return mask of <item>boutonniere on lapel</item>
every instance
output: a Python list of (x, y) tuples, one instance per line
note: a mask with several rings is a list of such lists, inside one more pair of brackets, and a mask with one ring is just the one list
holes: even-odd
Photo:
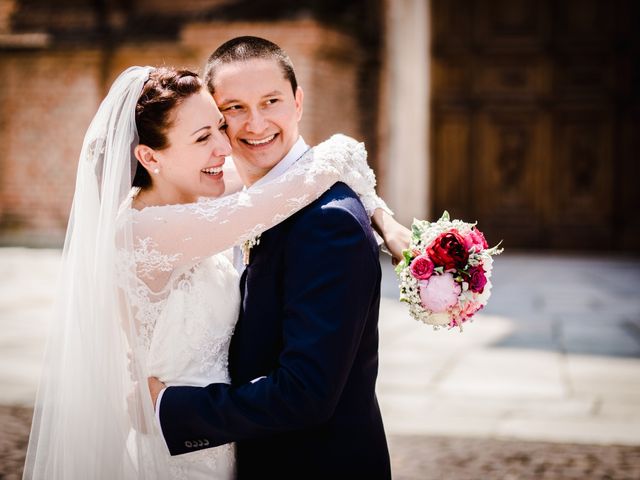
[(242, 249), (243, 263), (245, 266), (249, 264), (250, 260), (250, 252), (252, 248), (260, 243), (260, 234), (254, 237), (243, 242), (241, 248)]

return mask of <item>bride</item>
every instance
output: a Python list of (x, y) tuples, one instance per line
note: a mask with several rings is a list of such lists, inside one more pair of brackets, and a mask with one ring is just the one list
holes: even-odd
[[(55, 312), (30, 437), (24, 478), (68, 479), (234, 478), (234, 452), (232, 443), (171, 458), (157, 426), (146, 380), (153, 375), (168, 385), (207, 385), (214, 382), (228, 382), (227, 353), (239, 309), (239, 275), (231, 263), (230, 248), (250, 240), (309, 204), (339, 180), (348, 184), (370, 209), (385, 205), (375, 194), (375, 178), (368, 167), (363, 145), (340, 134), (307, 151), (282, 177), (260, 188), (242, 191), (232, 169), (223, 169), (225, 158), (231, 154), (223, 117), (196, 73), (165, 68), (130, 67), (116, 79), (86, 133), (80, 157), (73, 204), (63, 254)], [(386, 239), (392, 238), (397, 225), (378, 209), (375, 216)]]

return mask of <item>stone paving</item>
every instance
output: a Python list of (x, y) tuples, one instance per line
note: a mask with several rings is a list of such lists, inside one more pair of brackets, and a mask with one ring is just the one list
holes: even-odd
[[(610, 480), (637, 480), (640, 476), (640, 447), (580, 445), (522, 441), (463, 438), (448, 436), (435, 437), (431, 436), (397, 435), (392, 434), (388, 436), (394, 480), (440, 480), (444, 479), (463, 480), (479, 479), (584, 480), (589, 479)], [(12, 407), (0, 406), (0, 421), (3, 433), (0, 437), (0, 480), (17, 480), (21, 478), (32, 410), (27, 407)]]
[[(640, 282), (640, 259), (620, 257), (605, 258), (523, 254), (507, 254), (495, 260), (493, 296), (486, 310), (462, 331), (434, 330), (409, 318), (403, 305), (398, 303), (395, 279), (388, 259), (383, 258), (384, 277), (380, 327), (381, 331), (379, 397), (389, 437), (395, 479), (527, 479), (640, 478), (640, 296), (635, 293)], [(47, 329), (47, 312), (51, 304), (60, 251), (0, 248), (0, 453), (0, 479), (19, 478)]]

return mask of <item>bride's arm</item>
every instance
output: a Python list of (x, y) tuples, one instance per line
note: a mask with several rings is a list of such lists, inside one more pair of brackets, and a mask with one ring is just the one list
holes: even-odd
[(411, 231), (403, 225), (396, 221), (391, 214), (381, 208), (377, 208), (372, 217), (372, 225), (377, 232), (383, 239), (388, 250), (394, 260), (394, 264), (402, 260), (402, 252), (409, 247), (411, 235)]
[(262, 187), (236, 193), (222, 198), (206, 199), (198, 203), (152, 207), (133, 213), (134, 247), (141, 251), (145, 262), (139, 270), (142, 276), (153, 283), (166, 277), (176, 267), (193, 265), (204, 258), (218, 253), (252, 238), (282, 221), (314, 201), (337, 181), (344, 181), (369, 202), (375, 202), (375, 177), (366, 164), (366, 152), (363, 146), (354, 140), (343, 136), (336, 136), (310, 150), (283, 175)]
[[(384, 201), (376, 193), (376, 180), (374, 172), (370, 169), (366, 161), (356, 161), (351, 172), (354, 178), (349, 178), (349, 173), (342, 179), (357, 192), (364, 206), (372, 220), (372, 226), (382, 238), (394, 261), (400, 261), (402, 257), (402, 251), (408, 248), (411, 234), (410, 230), (395, 220), (393, 214)], [(363, 144), (352, 141), (347, 143), (353, 151), (352, 155), (356, 158), (366, 158), (366, 153)]]

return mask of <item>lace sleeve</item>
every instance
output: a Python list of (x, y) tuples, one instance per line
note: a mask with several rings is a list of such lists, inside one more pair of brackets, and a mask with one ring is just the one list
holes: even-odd
[[(369, 166), (367, 162), (367, 153), (364, 144), (344, 135), (338, 134), (331, 137), (337, 141), (331, 145), (339, 145), (349, 156), (352, 162), (351, 168), (346, 171), (341, 178), (341, 181), (348, 184), (359, 196), (362, 203), (370, 218), (376, 209), (380, 208), (392, 216), (393, 213), (382, 198), (379, 197), (376, 192), (376, 177), (374, 172)], [(337, 151), (334, 155), (339, 155)]]
[(366, 152), (363, 145), (346, 136), (336, 135), (308, 151), (293, 167), (272, 182), (224, 197), (204, 200), (197, 203), (152, 207), (132, 212), (135, 258), (139, 277), (155, 290), (164, 286), (173, 271), (179, 267), (189, 267), (208, 257), (253, 238), (282, 221), (314, 201), (338, 181), (344, 181), (364, 199), (375, 196), (375, 177), (366, 163)]

